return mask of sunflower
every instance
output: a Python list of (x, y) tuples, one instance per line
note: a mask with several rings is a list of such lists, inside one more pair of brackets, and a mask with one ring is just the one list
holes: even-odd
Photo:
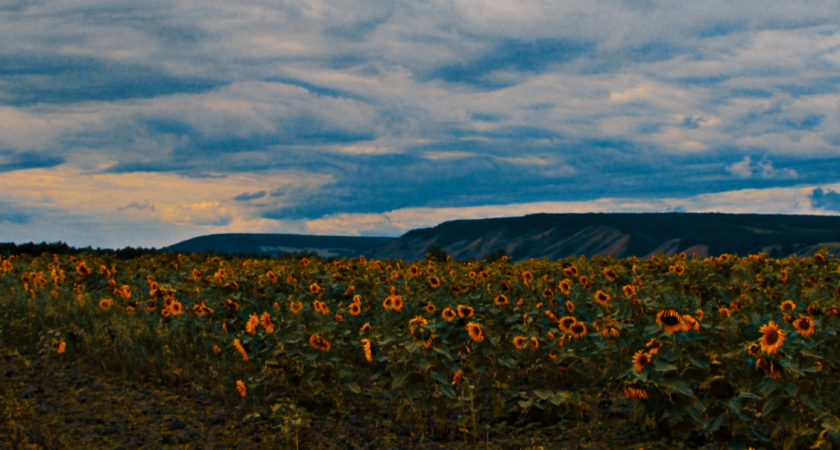
[(66, 348), (66, 344), (64, 341), (60, 341), (58, 346), (57, 351), (58, 354), (62, 354), (64, 352)]
[(416, 266), (411, 266), (409, 269), (409, 274), (413, 277), (420, 275), (420, 269)]
[(640, 350), (633, 356), (632, 360), (634, 367), (637, 372), (641, 372), (651, 361), (651, 355)]
[(236, 350), (240, 353), (243, 359), (243, 361), (247, 361), (248, 359), (248, 355), (243, 345), (242, 344), (240, 339), (235, 339), (234, 342), (234, 346)]
[(818, 371), (822, 371), (823, 369), (823, 363), (819, 361), (815, 361), (814, 364)]
[(587, 330), (585, 324), (581, 322), (576, 322), (569, 327), (571, 336), (575, 338), (581, 338), (587, 334)]
[(80, 275), (83, 276), (88, 276), (91, 272), (91, 270), (86, 266), (85, 262), (81, 262), (76, 268), (76, 272)]
[(366, 331), (370, 329), (370, 323), (366, 323), (361, 327), (360, 332), (360, 333), (364, 333)]
[(564, 275), (571, 278), (577, 277), (579, 273), (576, 267), (575, 266), (571, 266), (565, 269), (564, 270)]
[(559, 320), (559, 325), (560, 329), (567, 333), (571, 333), (571, 326), (575, 324), (577, 320), (573, 317), (569, 316), (565, 316)]
[(604, 276), (610, 280), (612, 283), (616, 280), (618, 276), (616, 272), (612, 269), (608, 268), (603, 271)]
[(781, 311), (793, 311), (796, 307), (796, 306), (792, 301), (788, 300), (784, 302), (780, 305), (780, 307)]
[(273, 333), (275, 327), (271, 319), (271, 317), (268, 312), (264, 312), (260, 317), (260, 321), (262, 325), (266, 330), (269, 333)]
[(240, 380), (237, 380), (236, 384), (236, 388), (239, 393), (242, 397), (246, 397), (246, 387), (244, 383)]
[(219, 346), (215, 345), (212, 347), (212, 351), (217, 354), (221, 352), (221, 348)]
[(549, 299), (554, 295), (554, 292), (550, 289), (546, 288), (542, 293), (542, 295), (544, 298)]
[(628, 387), (624, 389), (625, 396), (629, 399), (641, 400), (642, 399), (649, 399), (647, 392), (643, 389), (639, 389)]
[(531, 272), (530, 271), (526, 271), (521, 274), (523, 280), (526, 284), (527, 285), (533, 278), (533, 276)]
[(669, 334), (673, 333), (682, 329), (683, 323), (683, 319), (677, 310), (672, 308), (665, 308), (658, 313), (656, 323), (663, 327), (665, 332)]
[(161, 315), (164, 317), (170, 317), (171, 314), (169, 309), (167, 308), (165, 308), (161, 310)]
[[(834, 307), (832, 307), (826, 311), (826, 317), (831, 317), (840, 315), (840, 308)], [(838, 287), (838, 291), (840, 291), (840, 287)]]
[(361, 307), (358, 303), (354, 303), (349, 306), (349, 310), (350, 314), (354, 316), (358, 316), (361, 312)]
[(470, 336), (474, 341), (479, 342), (483, 340), (483, 333), (480, 325), (474, 322), (470, 322), (467, 326), (467, 329)]
[(317, 335), (312, 335), (309, 342), (312, 347), (322, 351), (330, 351), (330, 343), (326, 340)]
[(570, 314), (574, 312), (575, 308), (574, 304), (570, 301), (567, 301), (565, 304), (566, 312)]
[(259, 319), (257, 315), (253, 314), (249, 316), (249, 319), (246, 325), (246, 332), (251, 334), (255, 333), (256, 329), (259, 324)]
[(688, 331), (692, 330), (699, 331), (699, 322), (695, 318), (690, 315), (683, 315), (683, 331)]
[(508, 304), (508, 298), (505, 296), (500, 294), (494, 298), (494, 304), (501, 306)]
[(107, 299), (102, 299), (99, 303), (99, 307), (103, 310), (108, 310), (113, 304), (113, 300), (106, 298)]
[(458, 295), (462, 293), (463, 291), (463, 289), (458, 285), (451, 285), (450, 288), (450, 290), (453, 294)]
[(361, 341), (363, 345), (364, 353), (365, 357), (368, 362), (373, 362), (372, 349), (372, 344), (370, 339), (362, 339)]
[(731, 311), (730, 309), (725, 307), (721, 307), (718, 311), (722, 319), (728, 318), (731, 317)]
[(434, 276), (429, 276), (428, 280), (430, 287), (434, 288), (438, 288), (441, 284), (440, 279)]
[(458, 305), (457, 310), (458, 314), (460, 318), (467, 319), (472, 317), (474, 313), (474, 309), (471, 307), (463, 305)]
[(558, 356), (557, 352), (554, 350), (550, 350), (549, 353), (549, 357), (552, 359), (556, 359)]
[(782, 281), (785, 282), (789, 279), (789, 276), (786, 270), (783, 270), (779, 276), (778, 278)]
[(272, 284), (276, 284), (279, 280), (276, 274), (273, 273), (273, 271), (269, 271), (266, 275), (266, 277), (270, 280)]
[(628, 285), (623, 287), (623, 291), (624, 293), (627, 298), (631, 298), (637, 294), (635, 287), (631, 285)]
[(605, 337), (619, 337), (620, 335), (620, 331), (616, 327), (612, 325), (609, 325), (604, 327), (601, 331), (601, 335)]
[(794, 321), (793, 324), (800, 336), (807, 337), (813, 335), (815, 331), (815, 325), (811, 317), (800, 315), (800, 318)]
[(559, 320), (553, 312), (549, 310), (546, 310), (545, 313), (553, 323), (557, 323), (560, 321)]
[(456, 385), (460, 384), (463, 380), (463, 375), (461, 369), (457, 370), (453, 378), (453, 380), (452, 385)]
[(765, 375), (773, 379), (777, 379), (781, 377), (782, 373), (776, 366), (773, 360), (765, 357), (762, 357), (757, 359), (756, 366), (756, 370), (761, 369), (765, 372)]
[(759, 330), (764, 335), (760, 341), (762, 351), (768, 353), (774, 353), (784, 344), (785, 338), (785, 331), (779, 329), (779, 327), (774, 321), (770, 321), (769, 323), (761, 327)]
[(181, 302), (176, 301), (172, 301), (168, 306), (168, 310), (169, 310), (171, 315), (176, 316), (181, 315), (183, 311)]
[(304, 307), (302, 302), (292, 302), (294, 301), (290, 302), (289, 307), (290, 311), (294, 314), (297, 314), (302, 311)]
[(395, 311), (400, 311), (402, 308), (404, 304), (401, 296), (394, 296), (393, 298), (392, 305), (392, 309)]
[(442, 313), (442, 317), (448, 322), (452, 322), (457, 316), (456, 312), (450, 308), (445, 308)]
[(393, 306), (393, 300), (391, 296), (388, 296), (383, 302), (383, 308), (386, 309), (391, 309)]
[(226, 299), (224, 303), (224, 307), (226, 310), (233, 311), (238, 311), (239, 309), (239, 305), (235, 302), (229, 299)]
[(758, 343), (753, 343), (749, 345), (748, 350), (751, 356), (755, 357), (759, 357), (760, 355), (761, 347)]
[(607, 294), (600, 290), (598, 290), (595, 295), (594, 297), (597, 303), (606, 306), (611, 299), (611, 296)]
[(662, 343), (659, 339), (655, 338), (652, 338), (645, 347), (650, 349), (649, 351), (650, 355), (654, 355), (658, 353), (659, 349), (662, 347)]
[(702, 321), (704, 317), (704, 311), (701, 309), (697, 309), (695, 312), (696, 318), (698, 321)]
[(523, 336), (518, 336), (514, 337), (513, 342), (514, 346), (519, 350), (523, 350), (528, 346), (524, 343), (527, 341), (527, 338)]
[(817, 306), (813, 305), (809, 305), (807, 309), (808, 315), (813, 318), (818, 317), (822, 315), (822, 312)]
[(509, 282), (506, 280), (502, 280), (499, 284), (500, 289), (505, 292), (510, 292), (511, 290)]
[(531, 337), (530, 339), (529, 346), (530, 350), (536, 350), (539, 346), (539, 342), (537, 338), (535, 337)]

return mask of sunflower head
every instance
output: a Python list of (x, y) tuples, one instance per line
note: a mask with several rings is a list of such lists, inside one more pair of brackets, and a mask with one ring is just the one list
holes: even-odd
[(501, 295), (496, 296), (494, 300), (494, 304), (501, 306), (508, 304), (508, 299), (506, 296), (499, 294)]
[(474, 313), (474, 309), (472, 307), (463, 305), (459, 305), (457, 308), (458, 315), (460, 318), (467, 319), (472, 317)]
[(788, 300), (784, 302), (780, 305), (780, 307), (781, 311), (793, 311), (796, 307), (796, 306), (792, 301)]
[(756, 357), (760, 356), (761, 349), (760, 345), (756, 343), (753, 343), (749, 345), (748, 350), (751, 356)]
[(558, 287), (564, 295), (569, 295), (571, 291), (571, 280), (567, 279), (565, 279), (559, 283)]
[(108, 310), (113, 304), (113, 300), (106, 298), (107, 299), (102, 299), (99, 303), (99, 305), (100, 309), (104, 310)]
[(581, 338), (587, 334), (587, 329), (584, 323), (580, 322), (576, 322), (569, 327), (569, 333), (572, 337), (577, 338)]
[(628, 285), (623, 287), (623, 291), (624, 293), (627, 298), (631, 298), (637, 294), (635, 287), (632, 285)]
[(632, 360), (634, 368), (637, 372), (641, 372), (651, 361), (651, 355), (643, 351), (644, 350), (640, 350), (633, 356)]
[(664, 331), (669, 334), (673, 333), (682, 329), (683, 325), (683, 321), (682, 317), (676, 309), (672, 308), (665, 308), (658, 313), (656, 323), (663, 327)]
[(818, 317), (822, 315), (822, 312), (817, 306), (813, 305), (809, 305), (807, 309), (808, 315), (813, 318)]
[(607, 305), (610, 300), (611, 300), (611, 296), (607, 294), (600, 290), (598, 290), (595, 295), (595, 298), (596, 302), (602, 305)]
[(515, 336), (513, 340), (514, 345), (518, 350), (522, 350), (526, 348), (527, 346), (526, 344), (527, 338), (523, 336)]
[(570, 314), (574, 312), (575, 308), (574, 303), (570, 302), (572, 301), (567, 301), (565, 304), (566, 312)]
[(437, 288), (441, 285), (439, 278), (438, 278), (434, 276), (430, 276), (428, 279), (429, 286), (433, 288)]
[(613, 282), (617, 279), (618, 275), (617, 274), (613, 269), (609, 268), (608, 268), (603, 271), (604, 276)]
[(471, 322), (467, 326), (467, 330), (470, 336), (474, 341), (479, 342), (483, 340), (483, 335), (482, 330), (479, 324)]
[(427, 313), (432, 314), (436, 311), (436, 307), (434, 306), (435, 305), (430, 303), (426, 305), (425, 310)]
[(506, 280), (502, 280), (499, 284), (500, 289), (505, 292), (510, 292), (511, 289), (510, 286), (509, 282)]
[(457, 314), (453, 309), (449, 308), (445, 308), (442, 312), (442, 317), (448, 322), (452, 322), (457, 316)]
[(781, 330), (774, 320), (769, 322), (769, 323), (761, 327), (759, 330), (763, 335), (760, 341), (761, 350), (766, 353), (773, 354), (784, 344), (786, 331)]
[(793, 325), (796, 329), (799, 335), (803, 337), (809, 337), (815, 333), (815, 324), (811, 317), (807, 316), (800, 315), (800, 318), (794, 321), (793, 320)]
[(312, 347), (325, 352), (330, 350), (330, 343), (325, 339), (317, 335), (311, 335), (309, 342)]
[(571, 333), (571, 326), (575, 324), (577, 320), (573, 317), (569, 316), (565, 316), (559, 320), (559, 325), (560, 329), (567, 333)]

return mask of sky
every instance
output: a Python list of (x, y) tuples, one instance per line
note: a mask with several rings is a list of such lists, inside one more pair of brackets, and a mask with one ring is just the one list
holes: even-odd
[(540, 212), (701, 212), (838, 215), (840, 207), (840, 1), (711, 0), (700, 2), (637, 0), (552, 1), (438, 0), (200, 1), (0, 0), (0, 242), (64, 242), (81, 248), (163, 247), (200, 235), (234, 232), (393, 237), (453, 219), (520, 216)]

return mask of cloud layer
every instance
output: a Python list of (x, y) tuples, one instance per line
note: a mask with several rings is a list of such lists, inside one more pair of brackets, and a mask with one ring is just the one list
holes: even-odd
[(0, 206), (1, 240), (62, 240), (78, 246), (164, 246), (198, 234), (232, 231), (392, 236), (454, 218), (512, 216), (533, 212), (663, 210), (837, 214), (840, 141), (840, 5), (835, 1), (687, 2), (640, 0), (604, 0), (587, 3), (461, 0), (456, 2), (311, 1), (307, 2), (129, 2), (0, 0)]

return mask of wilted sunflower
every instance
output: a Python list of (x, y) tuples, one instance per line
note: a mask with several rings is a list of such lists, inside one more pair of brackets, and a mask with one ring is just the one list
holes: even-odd
[(688, 331), (692, 330), (699, 331), (699, 322), (690, 315), (683, 315), (683, 331)]
[(224, 305), (225, 309), (231, 311), (238, 311), (239, 309), (239, 305), (235, 302), (229, 299), (226, 299)]
[(530, 339), (529, 346), (530, 350), (536, 350), (539, 346), (539, 342), (537, 338), (535, 337), (531, 337)]
[(765, 375), (771, 378), (776, 379), (781, 377), (782, 373), (776, 366), (776, 365), (772, 359), (766, 357), (762, 357), (757, 359), (756, 366), (756, 370), (762, 369), (765, 373)]
[(769, 323), (761, 327), (759, 331), (764, 335), (760, 341), (762, 351), (766, 353), (774, 353), (784, 344), (785, 338), (785, 331), (779, 329), (778, 325), (774, 321), (770, 321)]
[(302, 302), (293, 302), (293, 301), (289, 303), (289, 308), (292, 313), (297, 314), (301, 311), (302, 311), (304, 307)]
[(673, 333), (682, 329), (683, 323), (683, 319), (677, 310), (673, 308), (665, 308), (658, 313), (656, 323), (663, 327), (664, 331), (669, 334)]
[(791, 311), (795, 310), (796, 306), (792, 301), (788, 300), (784, 302), (780, 305), (781, 312), (782, 311)]
[(358, 316), (361, 312), (361, 306), (357, 303), (353, 303), (349, 306), (349, 310), (350, 314), (354, 316)]
[(601, 331), (601, 335), (605, 337), (619, 337), (620, 335), (620, 331), (616, 327), (612, 325), (609, 325), (604, 327)]
[(236, 350), (240, 353), (243, 359), (243, 361), (247, 361), (248, 359), (248, 355), (243, 345), (242, 344), (240, 339), (235, 339), (234, 342), (234, 346)]
[(526, 343), (527, 339), (527, 338), (523, 336), (518, 336), (514, 337), (513, 342), (514, 346), (519, 350), (523, 350), (528, 347)]
[(271, 319), (271, 317), (268, 312), (264, 312), (260, 317), (260, 321), (262, 325), (266, 330), (269, 333), (273, 333), (275, 327)]
[(463, 380), (463, 375), (461, 369), (457, 370), (453, 378), (453, 380), (452, 385), (456, 385), (460, 384)]
[(760, 356), (761, 347), (758, 343), (753, 343), (749, 345), (748, 350), (751, 356), (756, 357)]
[(256, 333), (256, 329), (259, 324), (259, 319), (257, 315), (253, 314), (249, 316), (249, 319), (246, 325), (246, 332), (250, 334)]
[[(834, 307), (832, 307), (826, 311), (826, 317), (829, 317), (840, 316), (840, 308)], [(838, 290), (840, 290), (840, 287), (838, 287)]]
[(474, 341), (479, 342), (483, 340), (483, 333), (481, 328), (479, 324), (474, 322), (471, 322), (467, 325), (467, 329), (470, 336)]
[(467, 319), (472, 317), (474, 313), (474, 309), (472, 307), (463, 305), (458, 305), (457, 309), (458, 315), (459, 317), (463, 319)]
[(363, 345), (363, 348), (366, 360), (369, 362), (373, 362), (372, 349), (372, 344), (370, 339), (362, 339), (361, 341)]
[(330, 351), (330, 343), (326, 340), (317, 335), (312, 335), (309, 342), (312, 347), (322, 351)]
[(641, 372), (651, 361), (651, 355), (640, 350), (633, 356), (632, 361), (634, 365), (634, 369), (638, 372)]
[(640, 389), (628, 387), (624, 389), (625, 396), (629, 399), (641, 400), (642, 399), (648, 399), (649, 397), (647, 393), (644, 389)]
[(794, 321), (793, 325), (797, 330), (800, 336), (805, 337), (812, 336), (815, 332), (815, 325), (811, 317), (800, 315), (800, 318)]
[(650, 355), (654, 355), (658, 353), (659, 349), (662, 347), (662, 343), (659, 339), (655, 338), (652, 338), (650, 342), (645, 347), (650, 349), (649, 351)]
[(436, 311), (436, 307), (432, 304), (430, 303), (426, 305), (425, 310), (427, 313), (432, 314)]
[(565, 332), (567, 333), (571, 333), (571, 326), (575, 324), (577, 320), (573, 317), (569, 316), (565, 316), (559, 320), (559, 328)]
[(585, 324), (581, 322), (576, 322), (569, 327), (570, 330), (569, 333), (572, 337), (577, 338), (581, 338), (587, 334), (587, 330)]
[(549, 310), (546, 310), (545, 313), (553, 323), (557, 323), (560, 321), (559, 320), (553, 312)]
[(442, 313), (442, 317), (448, 322), (452, 322), (457, 316), (456, 312), (450, 308), (445, 308)]
[(597, 303), (606, 306), (611, 299), (611, 296), (607, 294), (600, 290), (598, 290), (595, 295), (594, 297)]
[(437, 288), (441, 285), (439, 278), (438, 278), (434, 276), (431, 276), (428, 278), (429, 286), (433, 288)]
[(236, 384), (236, 388), (239, 393), (242, 397), (246, 397), (246, 387), (244, 383), (240, 380), (237, 380)]

